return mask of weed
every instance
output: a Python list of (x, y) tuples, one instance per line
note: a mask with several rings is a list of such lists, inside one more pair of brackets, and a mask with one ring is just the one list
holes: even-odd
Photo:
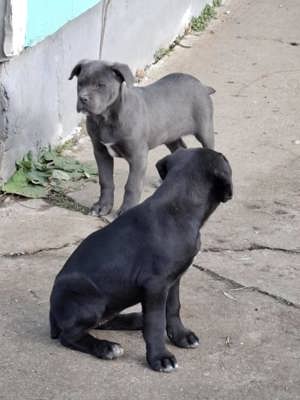
[(201, 14), (197, 17), (193, 17), (191, 21), (191, 29), (194, 31), (199, 32), (204, 30), (207, 26), (211, 19), (215, 17), (216, 15), (216, 8), (222, 5), (222, 0), (213, 0), (213, 1), (212, 5), (207, 4), (204, 8)]
[(175, 46), (179, 45), (184, 36), (190, 32), (190, 30), (198, 32), (203, 31), (207, 26), (210, 20), (216, 16), (216, 8), (222, 5), (222, 0), (213, 0), (212, 5), (207, 4), (204, 8), (201, 14), (197, 17), (193, 17), (189, 25), (186, 29), (183, 35), (178, 35), (174, 41), (172, 42), (168, 48), (161, 48), (156, 51), (154, 55), (154, 64), (155, 64), (164, 57), (170, 54), (170, 53), (174, 48)]
[(85, 215), (89, 215), (89, 208), (76, 202), (75, 200), (71, 198), (61, 191), (53, 191), (48, 194), (46, 201), (52, 205), (74, 211), (80, 212)]
[(168, 48), (161, 48), (155, 52), (154, 57), (154, 64), (155, 64), (161, 59), (170, 53), (175, 47), (175, 46), (179, 45), (181, 40), (183, 39), (184, 35), (178, 35), (174, 41), (170, 44)]
[(78, 142), (78, 138), (75, 134), (75, 136), (65, 141), (61, 144), (57, 145), (55, 149), (58, 154), (62, 154), (65, 150), (72, 149)]
[(220, 7), (222, 4), (222, 0), (213, 0), (213, 4), (212, 2), (213, 7)]
[(161, 48), (157, 50), (154, 55), (154, 64), (155, 64), (161, 59), (165, 56), (170, 53), (170, 49), (168, 48)]
[(45, 198), (52, 192), (56, 192), (65, 190), (69, 187), (76, 181), (83, 179), (88, 179), (98, 174), (96, 167), (81, 163), (73, 158), (64, 156), (58, 151), (49, 147), (41, 150), (35, 159), (30, 151), (21, 161), (16, 163), (16, 172), (7, 182), (3, 184), (1, 190), (7, 194), (14, 194), (30, 198)]

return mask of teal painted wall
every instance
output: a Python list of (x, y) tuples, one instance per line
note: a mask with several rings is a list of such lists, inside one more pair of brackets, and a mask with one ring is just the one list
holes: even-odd
[(99, 2), (99, 0), (27, 0), (28, 7), (27, 12), (27, 24), (26, 31), (25, 46), (30, 46), (56, 31), (68, 21), (76, 17)]

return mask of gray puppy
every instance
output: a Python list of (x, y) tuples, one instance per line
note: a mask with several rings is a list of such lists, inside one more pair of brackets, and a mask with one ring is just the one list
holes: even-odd
[(143, 183), (146, 171), (148, 151), (164, 143), (172, 153), (179, 148), (186, 147), (181, 137), (192, 133), (201, 143), (205, 147), (214, 149), (213, 108), (210, 94), (216, 92), (212, 88), (202, 85), (200, 81), (190, 75), (179, 73), (174, 73), (166, 76), (152, 84), (144, 87), (133, 87), (134, 77), (128, 66), (124, 64), (98, 61), (82, 60), (73, 68), (69, 80), (77, 75), (77, 111), (87, 114), (86, 124), (88, 133), (92, 141), (99, 173), (100, 191), (100, 198), (92, 207), (92, 213), (98, 215), (108, 215), (112, 210), (114, 198), (113, 165), (113, 157), (124, 157), (129, 164), (129, 174), (125, 189), (124, 199), (119, 214), (138, 204), (143, 188)]

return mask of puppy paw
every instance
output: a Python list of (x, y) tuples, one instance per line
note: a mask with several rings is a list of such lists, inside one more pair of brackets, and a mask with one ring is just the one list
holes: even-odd
[(175, 334), (171, 333), (168, 333), (169, 338), (171, 342), (175, 345), (179, 347), (186, 348), (195, 348), (199, 346), (199, 338), (191, 331), (186, 331)]
[(110, 360), (121, 357), (124, 353), (124, 349), (119, 345), (121, 344), (106, 341), (103, 343), (105, 341), (101, 341), (101, 343), (96, 350), (96, 356), (100, 358)]
[(111, 204), (104, 204), (100, 202), (95, 202), (97, 203), (94, 203), (90, 210), (90, 215), (97, 216), (103, 216), (108, 215), (111, 211), (113, 207), (113, 205)]
[(171, 353), (167, 352), (165, 352), (165, 353), (157, 355), (158, 356), (148, 358), (148, 362), (151, 368), (156, 371), (161, 372), (169, 373), (177, 369), (178, 365), (176, 359)]

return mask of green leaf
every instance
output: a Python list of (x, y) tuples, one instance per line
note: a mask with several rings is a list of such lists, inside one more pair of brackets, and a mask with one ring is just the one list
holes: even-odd
[(17, 169), (16, 173), (2, 186), (2, 190), (7, 193), (15, 194), (26, 197), (35, 198), (46, 197), (51, 191), (63, 191), (72, 186), (74, 182), (83, 179), (88, 179), (93, 175), (97, 175), (97, 169), (95, 164), (84, 164), (70, 157), (65, 157), (49, 147), (40, 151), (38, 158), (34, 160), (31, 152), (24, 156), (22, 160), (16, 163)]
[(48, 177), (49, 179), (50, 173), (48, 172), (43, 172), (36, 170), (32, 170), (26, 174), (27, 178), (27, 180), (33, 184), (38, 185), (47, 186), (48, 182)]
[(71, 179), (70, 175), (66, 172), (58, 169), (54, 169), (52, 172), (51, 178), (54, 179), (67, 181)]
[(73, 159), (61, 156), (58, 156), (54, 158), (53, 162), (56, 169), (60, 169), (69, 172), (77, 171), (80, 167), (81, 166), (79, 162)]
[(46, 188), (42, 186), (38, 185), (34, 185), (29, 182), (23, 168), (20, 168), (9, 180), (9, 181), (2, 186), (2, 190), (6, 193), (15, 194), (25, 197), (32, 198), (39, 198), (46, 197), (48, 192)]
[(54, 152), (50, 150), (46, 150), (48, 151), (43, 151), (41, 154), (40, 159), (42, 160), (49, 161), (53, 161), (55, 157), (56, 156)]

